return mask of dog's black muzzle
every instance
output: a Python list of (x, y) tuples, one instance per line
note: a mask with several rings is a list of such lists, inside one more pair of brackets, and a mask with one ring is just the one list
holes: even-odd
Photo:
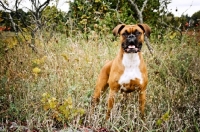
[(127, 36), (126, 41), (122, 44), (122, 48), (123, 48), (125, 52), (130, 53), (136, 53), (141, 51), (142, 43), (139, 43), (136, 36), (133, 34), (131, 34)]

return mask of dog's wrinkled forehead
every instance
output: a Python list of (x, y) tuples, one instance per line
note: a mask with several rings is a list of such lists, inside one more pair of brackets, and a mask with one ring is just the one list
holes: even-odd
[(120, 32), (120, 34), (122, 34), (126, 32), (127, 33), (132, 34), (130, 33), (135, 33), (137, 31), (143, 33), (143, 30), (137, 25), (126, 25)]
[(116, 26), (113, 30), (113, 35), (116, 36), (119, 34), (122, 35), (125, 31), (129, 33), (132, 33), (136, 30), (141, 33), (147, 35), (145, 36), (150, 37), (151, 29), (147, 24), (138, 24), (132, 25), (120, 24)]

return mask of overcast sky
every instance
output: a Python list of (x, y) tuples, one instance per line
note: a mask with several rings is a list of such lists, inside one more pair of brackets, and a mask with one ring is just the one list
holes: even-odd
[[(191, 16), (196, 12), (200, 10), (200, 0), (172, 0), (172, 1), (168, 6), (168, 10), (172, 12), (175, 16), (179, 16), (179, 18), (182, 14), (186, 15), (187, 13), (190, 17)], [(177, 8), (177, 12), (176, 10)]]
[[(175, 16), (179, 16), (180, 17), (183, 13), (184, 15), (188, 14), (190, 16), (194, 13), (200, 10), (200, 0), (172, 0), (172, 1), (168, 6), (168, 11), (171, 11)], [(60, 0), (59, 0), (58, 7), (60, 9), (63, 11), (68, 11), (69, 7), (68, 3), (65, 2), (70, 0)], [(29, 4), (28, 0), (22, 0), (21, 7), (26, 7), (30, 8), (30, 2)], [(14, 4), (13, 0), (6, 0), (8, 1), (10, 5)], [(52, 5), (53, 5), (53, 3), (49, 4)], [(43, 1), (45, 0), (41, 0), (39, 1)], [(26, 9), (28, 8), (23, 8)], [(1, 6), (0, 8), (1, 10)], [(177, 12), (176, 10), (177, 8)], [(71, 0), (72, 1), (74, 0)]]

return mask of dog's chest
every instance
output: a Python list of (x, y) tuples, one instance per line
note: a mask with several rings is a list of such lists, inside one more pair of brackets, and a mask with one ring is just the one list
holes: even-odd
[(134, 80), (139, 79), (141, 85), (143, 81), (142, 78), (142, 74), (139, 67), (140, 65), (140, 59), (138, 54), (132, 53), (134, 54), (128, 53), (130, 54), (124, 53), (122, 61), (122, 63), (124, 67), (125, 68), (123, 73), (120, 78), (118, 82), (120, 85), (127, 84), (129, 84), (131, 80)]

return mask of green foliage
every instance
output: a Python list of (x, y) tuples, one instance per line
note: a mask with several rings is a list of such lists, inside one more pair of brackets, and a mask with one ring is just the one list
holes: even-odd
[(196, 12), (192, 15), (192, 17), (191, 18), (195, 20), (198, 19), (200, 19), (200, 10)]
[(14, 22), (20, 27), (18, 28), (27, 28), (25, 27), (30, 26), (31, 22), (29, 21), (31, 20), (30, 16), (30, 12), (25, 12), (21, 9), (16, 10), (18, 11), (13, 11), (9, 12), (3, 11), (1, 10), (0, 12), (1, 16), (0, 25), (7, 26), (7, 27), (11, 27), (12, 32), (13, 30), (13, 28), (10, 20), (8, 14), (10, 13), (12, 17)]
[(199, 27), (200, 23), (200, 10), (196, 12), (192, 15), (191, 19), (192, 18), (194, 21), (194, 25), (192, 26)]
[[(76, 25), (73, 27), (79, 29), (82, 31), (86, 32), (90, 30), (94, 30), (95, 26), (93, 25), (97, 25), (101, 28), (95, 30), (100, 30), (104, 29), (103, 26), (106, 27), (112, 28), (116, 25), (120, 23), (137, 23), (138, 21), (138, 17), (136, 11), (128, 0), (111, 0), (103, 1), (99, 0), (93, 1), (89, 1), (85, 2), (80, 0), (73, 0), (75, 1), (70, 3), (70, 10), (68, 14), (73, 20)], [(167, 4), (169, 4), (169, 1), (165, 1), (149, 0), (143, 12), (144, 22), (149, 24), (151, 25), (156, 24), (159, 22), (157, 20), (162, 18), (166, 13), (165, 9), (167, 8)], [(144, 0), (140, 1), (135, 1), (139, 8), (139, 9), (142, 7)]]
[(60, 11), (54, 6), (47, 6), (42, 13), (42, 19), (44, 26), (45, 24), (44, 28), (47, 30), (50, 30), (51, 29), (58, 32), (65, 33), (66, 31), (66, 24), (65, 24), (67, 20), (66, 15), (66, 13)]
[(94, 24), (96, 24), (103, 19), (105, 15), (108, 11), (109, 7), (109, 2), (103, 2), (99, 0), (94, 1), (90, 1), (84, 2), (86, 1), (75, 0), (75, 1), (70, 3), (70, 9), (69, 16), (75, 21), (73, 22), (77, 24), (77, 26), (75, 26), (83, 31), (87, 31), (86, 26), (90, 28), (90, 29), (94, 29)]
[(8, 13), (1, 10), (0, 9), (1, 18), (0, 25), (3, 26), (10, 26), (10, 23), (8, 19), (4, 19), (7, 18), (8, 18)]
[(0, 11), (0, 23), (4, 20), (2, 16), (2, 11)]

